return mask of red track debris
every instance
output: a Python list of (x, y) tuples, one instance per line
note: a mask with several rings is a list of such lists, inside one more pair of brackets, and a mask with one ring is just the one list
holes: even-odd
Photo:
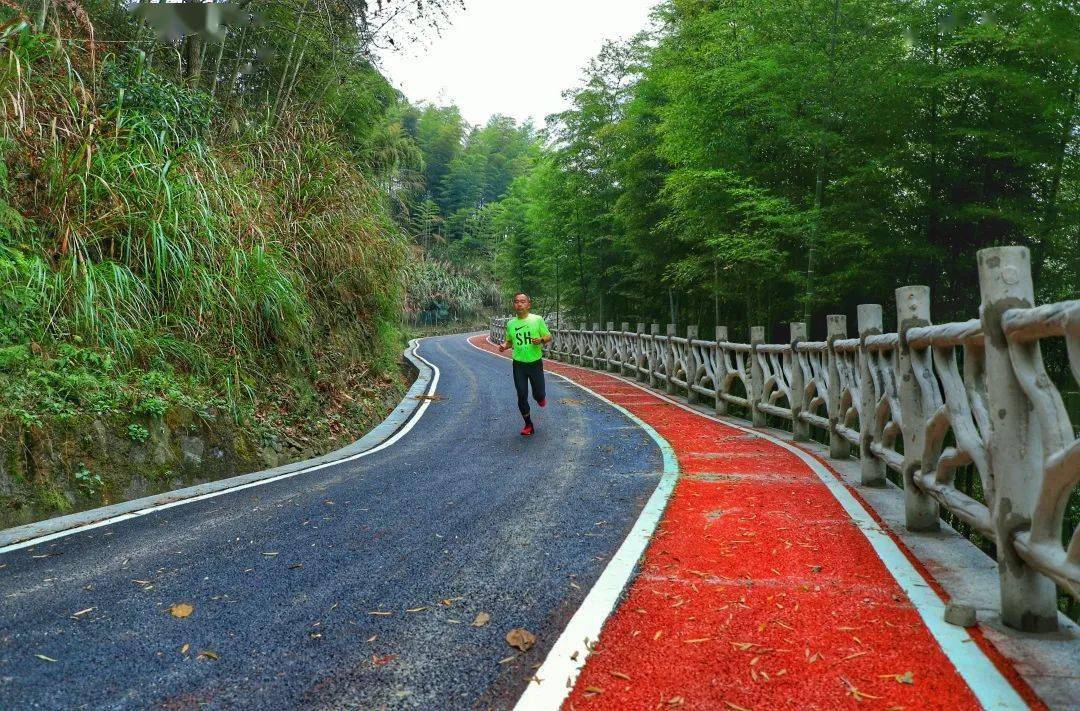
[[(622, 406), (653, 427), (676, 451), (682, 474), (637, 576), (622, 603), (607, 623), (566, 704), (566, 708), (831, 709), (841, 708), (976, 709), (980, 706), (869, 543), (816, 475), (793, 454), (771, 443), (677, 407), (607, 375), (547, 361), (546, 369), (568, 376)], [(472, 342), (492, 350), (481, 336)]]

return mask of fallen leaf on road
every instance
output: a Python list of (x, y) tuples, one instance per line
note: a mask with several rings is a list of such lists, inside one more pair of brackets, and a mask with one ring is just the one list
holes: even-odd
[(684, 705), (685, 701), (684, 697), (679, 696), (675, 696), (668, 700), (667, 703), (670, 706), (679, 706)]
[(47, 656), (42, 654), (35, 654), (36, 657), (42, 660), (52, 663), (58, 662), (58, 660)]
[(172, 605), (169, 609), (171, 615), (177, 618), (185, 618), (193, 614), (194, 608), (191, 604), (185, 603), (177, 603)]
[(279, 555), (279, 552), (262, 552), (262, 555), (270, 557)]
[(615, 677), (628, 681), (631, 681), (631, 677), (623, 672), (615, 671), (611, 671), (610, 674)]
[(74, 619), (78, 619), (81, 616), (95, 609), (96, 608), (90, 607), (92, 608), (87, 608), (74, 613), (70, 616)]
[(368, 614), (375, 616), (390, 616), (393, 614), (392, 611), (372, 611)]
[(517, 655), (512, 655), (514, 656), (507, 657), (497, 662), (501, 665), (508, 663), (515, 660), (517, 657)]
[(604, 689), (600, 687), (592, 686), (587, 686), (585, 690), (585, 694), (595, 694), (599, 695), (604, 693)]
[(474, 620), (471, 624), (471, 626), (478, 627), (484, 627), (489, 623), (491, 619), (491, 614), (484, 612), (479, 612)]
[(852, 696), (856, 702), (860, 702), (865, 699), (872, 699), (876, 700), (881, 698), (881, 697), (868, 694), (857, 689), (850, 681), (843, 677), (840, 678), (847, 688), (846, 693)]
[(724, 702), (726, 706), (727, 706), (735, 711), (750, 711), (746, 708), (725, 700)]
[(219, 659), (219, 655), (215, 652), (208, 650), (203, 650), (197, 655), (197, 659), (207, 659), (215, 661)]
[(383, 666), (388, 664), (396, 658), (396, 655), (392, 654), (389, 654), (381, 656), (377, 655), (372, 655), (372, 661), (375, 666)]
[(516, 628), (508, 632), (505, 637), (506, 641), (509, 645), (518, 649), (523, 652), (527, 651), (536, 643), (536, 636), (524, 628)]
[(707, 636), (706, 638), (699, 638), (695, 639), (685, 640), (685, 643), (690, 644), (697, 644), (712, 640)]
[(428, 607), (426, 606), (422, 606), (420, 607), (413, 608), (405, 610), (408, 613), (415, 613), (423, 611), (428, 609)]
[(376, 634), (367, 639), (367, 643), (371, 643), (377, 640), (378, 636), (377, 634)]
[(181, 647), (180, 652), (182, 654), (186, 654), (188, 651), (190, 647), (190, 643), (186, 643)]
[(879, 678), (892, 679), (898, 683), (911, 685), (914, 683), (913, 672), (908, 671), (903, 674), (889, 674), (879, 675)]

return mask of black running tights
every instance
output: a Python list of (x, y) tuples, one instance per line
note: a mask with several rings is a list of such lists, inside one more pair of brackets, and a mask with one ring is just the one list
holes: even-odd
[(530, 414), (530, 408), (528, 400), (530, 382), (534, 400), (539, 401), (545, 399), (545, 385), (542, 359), (529, 363), (525, 363), (517, 361), (513, 361), (513, 377), (518, 400), (518, 406), (522, 416), (528, 421)]

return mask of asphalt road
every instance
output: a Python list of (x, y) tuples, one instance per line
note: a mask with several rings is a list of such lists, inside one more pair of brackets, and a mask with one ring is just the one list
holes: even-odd
[[(462, 335), (423, 340), (419, 352), (441, 370), (438, 395), (417, 426), (395, 445), (366, 458), (266, 485), (174, 508), (0, 556), (0, 708), (507, 708), (522, 688), (625, 535), (659, 479), (662, 456), (647, 435), (614, 409), (549, 374), (547, 410), (534, 409), (538, 435), (522, 439), (508, 362), (471, 348)], [(536, 647), (521, 656), (503, 640), (507, 630), (521, 626), (538, 635)], [(189, 603), (195, 610), (185, 619), (169, 614), (175, 603)], [(470, 625), (481, 611), (492, 617), (487, 627)]]

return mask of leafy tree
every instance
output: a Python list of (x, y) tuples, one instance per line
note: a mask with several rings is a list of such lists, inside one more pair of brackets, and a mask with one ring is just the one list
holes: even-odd
[[(502, 264), (524, 259), (543, 277), (539, 290), (550, 293), (556, 278), (547, 255), (559, 253), (561, 299), (581, 319), (724, 323), (737, 327), (811, 318), (813, 333), (821, 335), (825, 311), (846, 310), (852, 318), (857, 303), (884, 300), (902, 282), (934, 285), (936, 318), (970, 318), (978, 302), (974, 252), (987, 245), (1025, 244), (1033, 250), (1040, 285), (1049, 293), (1075, 293), (1078, 259), (1076, 163), (1077, 10), (1067, 3), (909, 3), (892, 0), (814, 0), (799, 4), (753, 1), (667, 0), (654, 13), (652, 29), (626, 44), (605, 46), (568, 97), (572, 108), (555, 116), (547, 155), (526, 178), (523, 230), (500, 246)], [(544, 246), (534, 254), (523, 248), (530, 241)]]

